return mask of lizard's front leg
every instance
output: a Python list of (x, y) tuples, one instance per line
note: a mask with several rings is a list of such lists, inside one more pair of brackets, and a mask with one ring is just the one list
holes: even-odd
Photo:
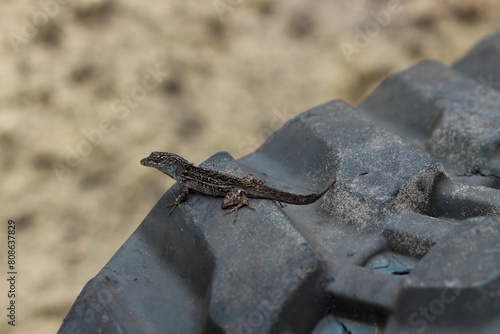
[(248, 197), (247, 197), (242, 189), (232, 189), (226, 196), (223, 200), (221, 204), (222, 209), (231, 209), (226, 214), (233, 212), (235, 213), (233, 224), (236, 223), (238, 215), (238, 211), (241, 207), (246, 206), (253, 210), (256, 210), (249, 205)]
[(176, 199), (175, 202), (167, 206), (168, 207), (173, 207), (169, 214), (170, 216), (174, 210), (184, 201), (188, 198), (189, 191), (187, 186), (184, 181), (180, 181), (178, 182), (180, 187), (181, 193)]

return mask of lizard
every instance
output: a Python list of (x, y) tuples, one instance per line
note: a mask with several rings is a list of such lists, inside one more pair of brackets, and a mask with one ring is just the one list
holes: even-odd
[(280, 203), (285, 203), (297, 205), (307, 205), (315, 202), (325, 194), (335, 184), (335, 180), (322, 192), (305, 195), (301, 195), (283, 191), (266, 185), (263, 181), (250, 175), (241, 178), (207, 168), (196, 166), (185, 159), (174, 153), (153, 151), (148, 157), (142, 159), (140, 163), (145, 166), (155, 168), (171, 177), (179, 183), (181, 193), (172, 204), (168, 205), (173, 207), (170, 214), (183, 202), (188, 198), (189, 193), (189, 189), (208, 195), (220, 197), (224, 197), (220, 207), (223, 209), (231, 209), (228, 213), (235, 212), (234, 223), (236, 222), (238, 210), (244, 206), (255, 209), (249, 205), (249, 198), (269, 199)]

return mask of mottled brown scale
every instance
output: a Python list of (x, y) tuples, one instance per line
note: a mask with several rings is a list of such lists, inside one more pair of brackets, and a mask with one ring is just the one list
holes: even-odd
[(255, 198), (268, 199), (283, 203), (302, 205), (310, 204), (316, 201), (322, 196), (334, 185), (335, 181), (320, 194), (299, 195), (279, 190), (265, 185), (263, 181), (254, 177), (251, 175), (241, 178), (202, 167), (197, 167), (183, 158), (175, 154), (166, 152), (152, 152), (150, 156), (141, 160), (142, 165), (155, 168), (175, 179), (179, 184), (181, 190), (181, 194), (171, 206), (173, 206), (171, 213), (181, 203), (187, 199), (190, 189), (209, 195), (223, 197), (225, 197), (221, 205), (222, 209), (231, 209), (231, 212), (235, 212), (235, 222), (237, 218), (237, 211), (244, 206), (249, 206), (248, 198)]

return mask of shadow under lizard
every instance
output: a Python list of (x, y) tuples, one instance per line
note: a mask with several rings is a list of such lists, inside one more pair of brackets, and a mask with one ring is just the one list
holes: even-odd
[(335, 180), (322, 193), (303, 195), (295, 194), (279, 190), (265, 185), (263, 181), (254, 177), (251, 175), (241, 178), (213, 170), (202, 167), (198, 167), (181, 157), (173, 153), (156, 151), (151, 153), (148, 157), (141, 160), (142, 165), (155, 168), (176, 180), (179, 184), (181, 193), (174, 203), (168, 206), (173, 206), (170, 214), (184, 201), (188, 198), (189, 189), (208, 195), (216, 196), (224, 198), (221, 204), (222, 209), (231, 209), (228, 213), (235, 212), (234, 223), (237, 221), (237, 213), (240, 208), (244, 206), (254, 209), (249, 204), (248, 198), (256, 198), (273, 200), (279, 203), (285, 203), (297, 205), (307, 205), (315, 202), (320, 198), (335, 184)]

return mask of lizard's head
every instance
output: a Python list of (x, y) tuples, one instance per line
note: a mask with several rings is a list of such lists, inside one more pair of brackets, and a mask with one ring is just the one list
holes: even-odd
[(157, 169), (175, 179), (178, 176), (183, 172), (186, 166), (190, 164), (188, 161), (177, 155), (172, 153), (166, 152), (158, 152), (156, 151), (151, 153), (148, 157), (141, 160), (141, 164), (148, 167), (152, 167)]

